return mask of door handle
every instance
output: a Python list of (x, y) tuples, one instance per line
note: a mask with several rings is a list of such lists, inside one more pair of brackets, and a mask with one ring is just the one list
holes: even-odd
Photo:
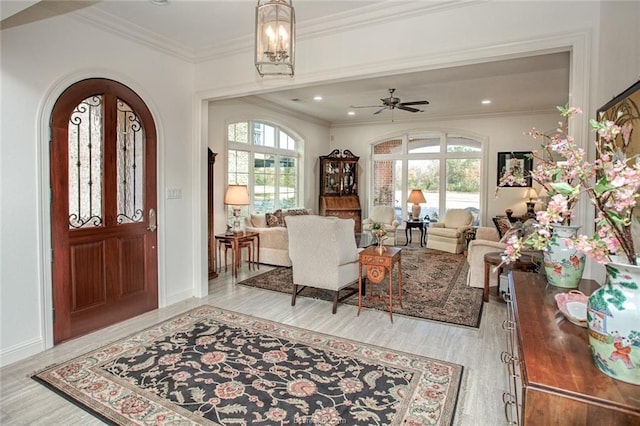
[(154, 232), (157, 228), (157, 219), (155, 209), (151, 208), (149, 211), (149, 224), (147, 228), (148, 231)]

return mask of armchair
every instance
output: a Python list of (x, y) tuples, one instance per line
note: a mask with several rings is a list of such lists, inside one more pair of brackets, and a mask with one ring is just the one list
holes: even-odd
[(387, 234), (394, 237), (383, 241), (385, 244), (394, 245), (396, 244), (396, 230), (399, 225), (399, 223), (396, 218), (395, 209), (390, 206), (374, 206), (371, 210), (369, 217), (362, 221), (362, 232), (371, 232), (374, 222), (382, 224), (383, 229), (387, 232)]
[(354, 227), (355, 223), (353, 219), (341, 219), (336, 217), (324, 216), (303, 215), (301, 216), (286, 216), (285, 220), (289, 234), (288, 242), (289, 254), (292, 264), (293, 286), (291, 305), (295, 307), (296, 295), (308, 286), (333, 291), (334, 295), (332, 314), (336, 313), (340, 290), (357, 281), (359, 276), (359, 252), (355, 242)]
[(431, 248), (456, 254), (462, 253), (466, 245), (465, 232), (473, 223), (473, 216), (469, 211), (462, 209), (449, 209), (444, 216), (442, 222), (431, 223), (427, 229), (427, 248)]
[[(467, 257), (467, 261), (469, 265), (469, 269), (467, 279), (467, 285), (473, 287), (484, 288), (484, 255), (491, 252), (502, 252), (506, 249), (506, 244), (499, 241), (499, 237), (497, 229), (490, 227), (478, 227), (476, 231), (476, 238), (469, 243)], [(493, 267), (490, 272), (490, 287), (494, 287), (498, 285), (498, 276)]]

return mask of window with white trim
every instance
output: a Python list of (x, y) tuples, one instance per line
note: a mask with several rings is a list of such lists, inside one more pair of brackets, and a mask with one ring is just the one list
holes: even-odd
[(449, 208), (465, 208), (471, 210), (477, 222), (480, 205), (480, 198), (482, 155), (482, 143), (475, 138), (456, 133), (433, 131), (424, 131), (399, 135), (374, 144), (372, 148), (373, 180), (371, 199), (374, 205), (386, 205), (395, 207), (399, 219), (406, 218), (412, 206), (407, 200), (408, 195), (412, 189), (421, 189), (427, 202), (421, 205), (421, 217), (429, 215), (431, 219), (437, 219)]
[(227, 184), (248, 185), (250, 200), (249, 212), (260, 213), (272, 212), (278, 209), (289, 209), (298, 207), (300, 198), (299, 170), (302, 153), (300, 140), (289, 131), (278, 125), (272, 123), (251, 120), (229, 124), (227, 130), (228, 155), (227, 160)]

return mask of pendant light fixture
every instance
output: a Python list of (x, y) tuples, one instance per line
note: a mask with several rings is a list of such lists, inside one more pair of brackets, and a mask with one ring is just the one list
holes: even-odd
[(258, 0), (256, 11), (255, 65), (260, 76), (271, 75), (294, 75), (295, 49), (295, 15), (291, 0)]

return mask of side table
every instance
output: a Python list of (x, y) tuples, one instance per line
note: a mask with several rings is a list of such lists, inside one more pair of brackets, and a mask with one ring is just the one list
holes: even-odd
[(237, 277), (238, 270), (240, 266), (241, 256), (241, 249), (244, 247), (248, 247), (250, 253), (248, 261), (250, 265), (256, 265), (259, 270), (260, 237), (260, 234), (256, 232), (245, 232), (231, 235), (222, 234), (215, 235), (215, 238), (218, 243), (218, 260), (221, 262), (220, 250), (223, 245), (231, 246), (232, 250), (232, 276)]
[(420, 245), (422, 248), (425, 243), (426, 245), (426, 229), (424, 229), (428, 227), (428, 222), (421, 219), (416, 220), (405, 220), (405, 229), (406, 245), (412, 242), (412, 236), (411, 229), (416, 228), (420, 230)]
[(358, 317), (362, 307), (363, 284), (362, 273), (363, 266), (366, 270), (366, 276), (369, 281), (369, 300), (375, 301), (378, 300), (386, 302), (380, 295), (373, 295), (373, 284), (381, 283), (388, 274), (389, 285), (389, 298), (387, 306), (389, 311), (391, 322), (393, 322), (392, 311), (393, 313), (393, 290), (392, 273), (394, 265), (398, 263), (398, 293), (399, 303), (402, 308), (402, 278), (401, 255), (401, 249), (396, 247), (383, 246), (385, 249), (380, 252), (377, 246), (370, 246), (359, 253), (358, 309)]
[[(492, 265), (497, 267), (498, 278), (504, 269), (519, 270), (527, 272), (536, 271), (539, 265), (535, 258), (531, 255), (523, 254), (519, 259), (514, 262), (506, 264), (502, 264), (503, 258), (503, 252), (491, 252), (484, 255), (484, 289), (483, 298), (484, 302), (489, 302), (490, 269)], [(499, 291), (499, 285), (496, 290)]]

